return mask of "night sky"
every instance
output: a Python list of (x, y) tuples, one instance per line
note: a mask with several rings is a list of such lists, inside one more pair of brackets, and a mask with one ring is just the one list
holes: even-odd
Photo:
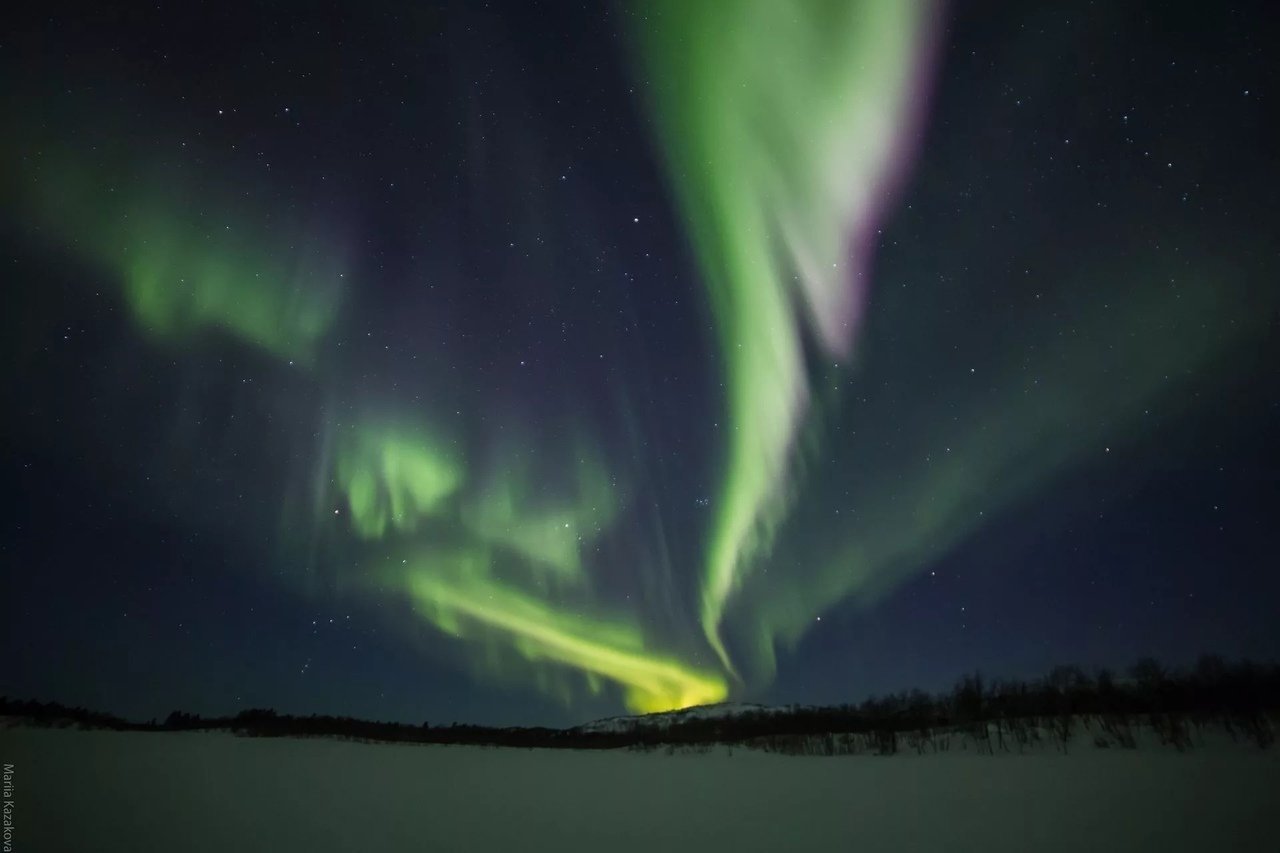
[(407, 721), (554, 724), (719, 701), (834, 703), (907, 688), (946, 689), (964, 671), (1027, 678), (1063, 662), (1120, 668), (1147, 654), (1178, 665), (1206, 652), (1271, 659), (1280, 654), (1275, 532), (1280, 506), (1280, 145), (1270, 4), (791, 2), (766, 0), (640, 0), (636, 2), (31, 4), (11, 13), (1, 38), (0, 216), (3, 492), (0, 694), (87, 706), (148, 720), (176, 708), (211, 715), (253, 706)]

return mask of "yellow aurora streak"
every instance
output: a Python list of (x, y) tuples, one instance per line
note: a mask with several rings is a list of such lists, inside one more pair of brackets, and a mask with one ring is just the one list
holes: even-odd
[[(399, 568), (405, 589), (421, 614), (443, 631), (464, 637), (469, 624), (496, 632), (521, 656), (530, 662), (551, 662), (577, 668), (588, 674), (610, 679), (622, 687), (626, 706), (635, 713), (651, 713), (722, 701), (727, 697), (727, 686), (721, 674), (698, 670), (675, 659), (646, 651), (642, 633), (632, 625), (586, 618), (554, 607), (488, 576), (486, 557), (481, 553), (419, 557)], [(442, 564), (452, 564), (453, 571), (441, 571)]]

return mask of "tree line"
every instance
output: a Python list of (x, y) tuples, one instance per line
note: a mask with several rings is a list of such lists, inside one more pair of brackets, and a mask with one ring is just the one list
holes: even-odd
[(363, 741), (537, 748), (702, 750), (717, 745), (734, 745), (790, 754), (841, 754), (949, 751), (960, 740), (982, 752), (1021, 751), (1047, 742), (1065, 751), (1082, 734), (1097, 747), (1135, 748), (1140, 730), (1153, 733), (1160, 743), (1182, 749), (1190, 747), (1195, 733), (1214, 726), (1263, 749), (1273, 744), (1280, 707), (1280, 665), (1205, 656), (1189, 668), (1168, 669), (1150, 657), (1138, 662), (1121, 677), (1105, 669), (1090, 673), (1077, 666), (1056, 666), (1041, 679), (989, 681), (978, 672), (962, 677), (950, 691), (933, 694), (914, 690), (837, 706), (764, 708), (724, 716), (628, 717), (603, 730), (589, 727), (566, 728), (412, 724), (364, 720), (343, 716), (282, 714), (270, 708), (248, 708), (233, 716), (205, 717), (176, 709), (163, 721), (138, 722), (78, 707), (0, 697), (0, 714), (40, 726), (93, 728), (126, 731), (226, 731), (250, 737), (337, 737)]

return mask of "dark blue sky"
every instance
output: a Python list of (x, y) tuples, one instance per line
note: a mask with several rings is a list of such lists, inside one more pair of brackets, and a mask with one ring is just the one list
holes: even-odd
[[(0, 225), (10, 307), (0, 324), (4, 360), (3, 486), (9, 519), (0, 536), (6, 650), (0, 692), (150, 718), (177, 708), (212, 714), (253, 706), (416, 722), (567, 723), (619, 712), (622, 697), (608, 677), (595, 695), (574, 669), (523, 655), (494, 625), (425, 617), (405, 597), (351, 591), (399, 555), (357, 535), (325, 442), (370, 418), (423, 418), (462, 449), (468, 485), (416, 534), (434, 548), (468, 549), (467, 513), (507, 477), (521, 477), (513, 512), (549, 519), (563, 497), (591, 493), (575, 471), (599, 469), (615, 504), (575, 553), (592, 584), (588, 594), (531, 586), (562, 620), (624, 617), (656, 652), (705, 670), (716, 666), (697, 626), (699, 583), (723, 484), (726, 367), (689, 224), (681, 217), (627, 36), (634, 8), (607, 4), (188, 4), (135, 12), (50, 3), (19, 13), (0, 49), (10, 135)], [(1144, 654), (1181, 664), (1204, 652), (1273, 659), (1280, 650), (1272, 529), (1280, 499), (1280, 298), (1277, 294), (1275, 76), (1266, 6), (1076, 4), (1046, 11), (1011, 3), (946, 9), (916, 161), (876, 233), (867, 313), (855, 358), (837, 369), (807, 340), (814, 408), (787, 487), (789, 512), (756, 576), (725, 615), (728, 642), (744, 659), (769, 624), (777, 641), (777, 671), (752, 663), (730, 694), (764, 702), (843, 702), (890, 690), (947, 688), (962, 671), (1031, 677), (1060, 662), (1121, 668)], [(302, 243), (342, 260), (343, 302), (308, 368), (218, 330), (150, 335), (130, 309), (122, 277), (64, 198), (55, 217), (28, 202), (54, 152), (113, 191), (179, 173), (183, 183), (165, 190), (175, 220), (188, 208), (247, 229), (254, 256), (286, 264)], [(847, 562), (868, 577), (810, 611), (794, 644), (778, 620)], [(950, 476), (929, 467), (950, 454), (965, 456)]]

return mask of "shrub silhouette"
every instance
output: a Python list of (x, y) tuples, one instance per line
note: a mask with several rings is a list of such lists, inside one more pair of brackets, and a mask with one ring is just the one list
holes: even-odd
[(669, 754), (735, 745), (792, 755), (891, 755), (903, 750), (919, 754), (945, 752), (972, 743), (980, 753), (1019, 752), (1035, 747), (1046, 735), (1060, 751), (1066, 751), (1080, 729), (1099, 748), (1136, 749), (1135, 728), (1148, 726), (1162, 744), (1180, 750), (1192, 748), (1200, 731), (1216, 725), (1236, 740), (1263, 749), (1273, 746), (1280, 707), (1280, 665), (1230, 661), (1208, 654), (1187, 670), (1169, 670), (1150, 657), (1137, 662), (1123, 681), (1104, 669), (1090, 676), (1077, 666), (1055, 666), (1041, 680), (989, 682), (978, 672), (963, 676), (948, 694), (931, 695), (918, 690), (869, 698), (858, 705), (763, 709), (722, 717), (695, 715), (625, 721), (608, 729), (498, 728), (458, 724), (434, 727), (324, 715), (293, 716), (268, 708), (248, 708), (231, 717), (209, 718), (175, 709), (161, 722), (138, 723), (80, 707), (0, 697), (0, 716), (39, 726), (145, 731), (223, 730), (250, 737), (336, 737), (368, 742), (395, 742), (544, 748), (665, 750)]

